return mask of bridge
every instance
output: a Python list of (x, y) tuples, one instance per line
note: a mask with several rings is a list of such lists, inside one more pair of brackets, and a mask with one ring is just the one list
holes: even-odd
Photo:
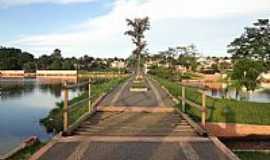
[(55, 138), (31, 157), (31, 160), (124, 160), (239, 160), (232, 152), (215, 137), (209, 136), (202, 126), (194, 122), (186, 115), (175, 108), (176, 104), (171, 97), (159, 84), (148, 77), (145, 77), (145, 85), (150, 89), (146, 92), (130, 92), (129, 89), (131, 87), (133, 78), (129, 79), (121, 85), (114, 89), (102, 99), (99, 103), (95, 104), (95, 112), (88, 116), (83, 118), (79, 124), (66, 132), (67, 136), (59, 136)]

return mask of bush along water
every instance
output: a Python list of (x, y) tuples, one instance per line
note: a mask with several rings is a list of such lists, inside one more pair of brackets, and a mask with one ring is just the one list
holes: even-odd
[[(63, 130), (63, 110), (64, 102), (62, 101), (57, 103), (56, 104), (57, 107), (51, 110), (48, 115), (44, 118), (40, 119), (40, 123), (45, 127), (48, 133), (57, 133)], [(100, 96), (104, 93), (108, 92), (109, 91), (114, 87), (126, 80), (126, 78), (115, 78), (113, 79), (102, 79), (96, 80), (92, 83), (91, 88), (91, 92), (92, 102), (93, 102)], [(71, 121), (68, 123), (72, 123), (76, 121), (81, 116), (88, 111), (88, 102), (86, 103), (80, 104), (80, 106), (76, 106), (71, 110), (73, 111), (69, 114)], [(85, 91), (78, 96), (73, 98), (69, 101), (69, 104), (74, 104), (78, 102), (87, 98), (88, 98), (88, 90)]]

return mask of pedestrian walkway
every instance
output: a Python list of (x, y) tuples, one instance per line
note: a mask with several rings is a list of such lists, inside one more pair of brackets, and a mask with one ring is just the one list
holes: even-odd
[(73, 132), (72, 136), (62, 137), (53, 142), (35, 155), (33, 159), (48, 160), (139, 160), (239, 160), (228, 149), (215, 138), (200, 136), (191, 124), (175, 110), (174, 103), (162, 88), (155, 82), (149, 79), (144, 80), (149, 90), (148, 92), (130, 92), (129, 89), (132, 83), (132, 79), (115, 89), (101, 101), (97, 107), (97, 112), (83, 123)]

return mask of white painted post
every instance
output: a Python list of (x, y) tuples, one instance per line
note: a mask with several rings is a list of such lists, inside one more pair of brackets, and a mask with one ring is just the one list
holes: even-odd
[(185, 88), (186, 87), (182, 86), (182, 112), (186, 112), (185, 105), (185, 99), (186, 101), (185, 96)]
[(64, 106), (63, 117), (64, 125), (63, 123), (64, 131), (66, 131), (68, 129), (69, 123), (68, 107), (68, 94), (67, 81), (65, 81), (64, 86), (65, 87), (64, 90)]

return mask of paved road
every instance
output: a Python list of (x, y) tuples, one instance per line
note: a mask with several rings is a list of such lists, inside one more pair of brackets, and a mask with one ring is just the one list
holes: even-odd
[[(222, 146), (221, 148), (208, 137), (200, 137), (190, 125), (187, 121), (174, 111), (173, 106), (175, 105), (166, 93), (160, 86), (147, 78), (145, 82), (150, 91), (146, 92), (130, 92), (129, 89), (132, 83), (132, 78), (125, 83), (117, 88), (110, 94), (99, 104), (99, 108), (122, 108), (126, 109), (135, 108), (134, 110), (123, 110), (115, 112), (99, 111), (93, 116), (81, 124), (75, 131), (73, 136), (61, 138), (56, 141), (52, 142), (34, 156), (41, 160), (130, 160), (237, 160), (237, 158), (233, 159), (228, 157), (228, 153), (232, 156), (231, 152)], [(145, 110), (140, 110), (142, 108)], [(157, 110), (152, 110), (154, 108)]]
[(65, 159), (68, 160), (72, 159), (93, 160), (228, 160), (221, 151), (216, 148), (211, 142), (207, 141), (200, 140), (194, 141), (184, 142), (178, 141), (180, 142), (77, 142), (59, 143), (54, 146), (48, 153), (41, 158), (41, 160), (61, 160)]
[(127, 107), (131, 106), (152, 107), (171, 107), (175, 104), (173, 102), (167, 94), (160, 88), (158, 84), (148, 78), (149, 79), (145, 79), (146, 87), (150, 90), (146, 92), (130, 92), (129, 89), (132, 84), (132, 79), (130, 79), (121, 86), (116, 88), (115, 90), (104, 99), (100, 105), (101, 106), (123, 106)]

